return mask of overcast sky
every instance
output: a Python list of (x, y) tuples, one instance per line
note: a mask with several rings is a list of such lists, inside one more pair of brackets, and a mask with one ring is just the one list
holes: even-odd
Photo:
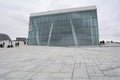
[(85, 6), (96, 5), (97, 7), (98, 16), (98, 20), (99, 30), (100, 40), (107, 40), (120, 41), (120, 0), (0, 0), (0, 33), (4, 33), (9, 35), (12, 39), (16, 39), (16, 37), (27, 37), (28, 35), (29, 19), (30, 13), (41, 12), (51, 10), (61, 9), (68, 8), (81, 7)]

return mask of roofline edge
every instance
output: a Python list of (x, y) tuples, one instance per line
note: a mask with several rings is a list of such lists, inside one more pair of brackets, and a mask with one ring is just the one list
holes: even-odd
[(46, 15), (56, 14), (61, 13), (71, 12), (78, 11), (83, 11), (88, 10), (97, 9), (95, 5), (90, 6), (83, 7), (71, 8), (61, 9), (57, 10), (49, 11), (34, 13), (31, 13), (30, 16), (31, 17), (39, 16)]

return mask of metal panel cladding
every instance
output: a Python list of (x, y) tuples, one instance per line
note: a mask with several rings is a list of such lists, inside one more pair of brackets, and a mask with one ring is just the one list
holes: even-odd
[(63, 9), (63, 13), (61, 9), (61, 11), (53, 11), (39, 14), (35, 16), (30, 16), (29, 28), (28, 43), (29, 45), (33, 45), (50, 46), (81, 46), (94, 45), (98, 45), (99, 41), (98, 27), (97, 14), (97, 10), (95, 9), (80, 10), (76, 10), (72, 9), (73, 10), (64, 11)]

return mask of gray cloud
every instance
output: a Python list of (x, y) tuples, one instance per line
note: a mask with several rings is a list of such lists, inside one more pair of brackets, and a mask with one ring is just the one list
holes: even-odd
[(100, 40), (109, 40), (120, 41), (120, 7), (120, 0), (70, 0), (50, 0), (11, 0), (13, 1), (7, 0), (1, 0), (0, 3), (0, 32), (4, 33), (9, 34), (12, 39), (15, 39), (15, 37), (20, 36), (27, 37), (28, 34), (29, 18), (30, 13), (40, 12), (45, 11), (59, 9), (67, 8), (78, 7), (94, 5), (97, 5), (98, 13), (99, 31), (100, 36)]

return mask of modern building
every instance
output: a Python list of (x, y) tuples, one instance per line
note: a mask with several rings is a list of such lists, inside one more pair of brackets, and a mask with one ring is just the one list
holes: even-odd
[(7, 41), (5, 40), (11, 41), (10, 37), (6, 34), (0, 33), (0, 41)]
[(16, 41), (27, 41), (27, 38), (23, 37), (16, 37)]
[(33, 45), (50, 46), (81, 46), (94, 45), (98, 45), (99, 41), (98, 27), (97, 12), (96, 6), (90, 6), (86, 7), (74, 8), (58, 10), (43, 12), (38, 13), (34, 13), (30, 15), (29, 29), (28, 42), (29, 45)]

